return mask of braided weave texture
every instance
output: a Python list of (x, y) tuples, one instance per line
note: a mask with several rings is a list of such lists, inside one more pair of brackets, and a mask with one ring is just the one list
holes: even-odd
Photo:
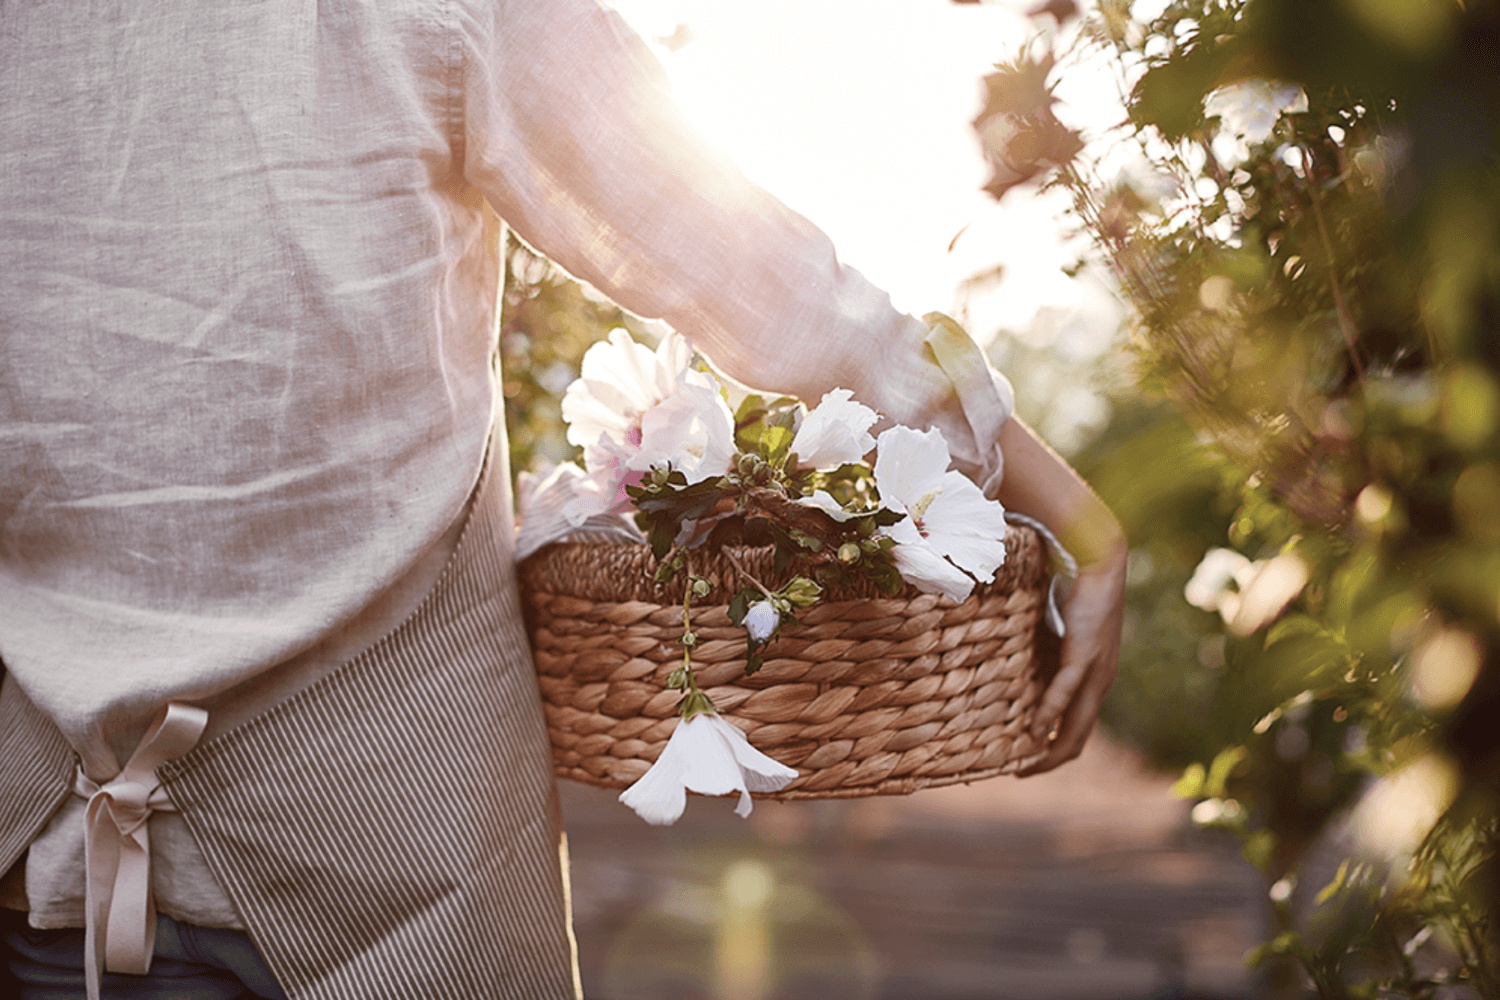
[[(774, 799), (833, 798), (902, 793), (1017, 771), (1037, 756), (1045, 744), (1030, 734), (1031, 717), (1046, 680), (1033, 656), (1049, 575), (1044, 543), (1032, 529), (1011, 525), (1006, 536), (1007, 558), (992, 583), (979, 586), (961, 605), (909, 588), (892, 598), (860, 586), (829, 591), (765, 650), (762, 669), (745, 676), (745, 633), (728, 620), (727, 601), (744, 584), (738, 572), (722, 554), (694, 554), (690, 572), (711, 580), (714, 590), (693, 604), (691, 619), (699, 640), (692, 657), (697, 679), (723, 716), (741, 728), (755, 747), (800, 772)], [(523, 599), (558, 776), (602, 787), (624, 788), (641, 776), (660, 754), (676, 723), (675, 707), (682, 693), (665, 688), (666, 678), (682, 661), (682, 579), (658, 586), (648, 546), (570, 540), (543, 548), (520, 566)], [(797, 571), (774, 572), (772, 548), (731, 550), (746, 570), (774, 590)]]

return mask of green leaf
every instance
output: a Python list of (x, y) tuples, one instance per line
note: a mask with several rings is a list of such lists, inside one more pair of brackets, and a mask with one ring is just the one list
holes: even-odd
[(1200, 798), (1203, 794), (1203, 789), (1207, 771), (1201, 763), (1194, 762), (1187, 767), (1179, 779), (1173, 784), (1172, 789), (1173, 794), (1180, 798), (1187, 799)]
[(1201, 45), (1184, 55), (1150, 68), (1137, 83), (1131, 96), (1131, 116), (1137, 123), (1155, 125), (1167, 141), (1176, 141), (1195, 129), (1203, 120), (1203, 102), (1206, 94), (1217, 86), (1229, 60), (1229, 45)]
[(677, 532), (673, 524), (667, 520), (658, 520), (651, 524), (649, 539), (654, 556), (658, 561), (665, 557), (670, 549)]
[(778, 545), (775, 550), (773, 556), (773, 570), (778, 574), (784, 571), (789, 564), (791, 557), (789, 551), (780, 545)]
[(741, 626), (750, 605), (757, 592), (747, 587), (737, 592), (730, 600), (727, 611), (728, 616), (733, 625)]
[(768, 462), (774, 467), (779, 468), (786, 460), (794, 435), (790, 427), (779, 425), (768, 426), (761, 436), (761, 451)]
[(741, 403), (734, 416), (735, 426), (734, 440), (739, 451), (753, 453), (759, 450), (760, 441), (764, 428), (764, 421), (768, 411), (765, 401), (759, 394), (750, 394)]
[(1274, 832), (1268, 829), (1259, 829), (1249, 834), (1242, 843), (1241, 852), (1245, 859), (1259, 870), (1266, 872), (1274, 858), (1277, 839)]
[(1332, 881), (1317, 893), (1314, 900), (1315, 905), (1321, 906), (1334, 896), (1344, 885), (1350, 866), (1350, 861), (1346, 858), (1341, 863)]
[(1225, 749), (1219, 752), (1209, 767), (1201, 794), (1209, 798), (1225, 797), (1227, 782), (1236, 766), (1249, 755), (1245, 747), (1236, 745)]
[(1273, 939), (1260, 945), (1247, 954), (1245, 961), (1246, 967), (1254, 967), (1260, 964), (1270, 957), (1291, 954), (1298, 950), (1300, 936), (1294, 931), (1288, 930), (1279, 934)]
[(1316, 619), (1304, 614), (1289, 614), (1277, 621), (1268, 629), (1264, 647), (1269, 648), (1284, 639), (1301, 635), (1314, 635), (1330, 638), (1329, 633)]

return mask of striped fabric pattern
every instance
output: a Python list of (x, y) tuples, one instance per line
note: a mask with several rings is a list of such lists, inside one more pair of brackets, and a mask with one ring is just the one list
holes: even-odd
[(581, 996), (568, 908), (560, 813), (536, 682), (517, 601), (503, 460), (492, 457), (462, 540), (443, 578), (410, 619), (374, 647), (276, 708), (161, 768), (158, 772), (271, 969), (293, 1000), (340, 1000), (386, 996), (437, 998), (560, 998)]
[(0, 672), (0, 775), (0, 875), (9, 870), (71, 792), (76, 761), (75, 755), (53, 723), (27, 699), (14, 679)]

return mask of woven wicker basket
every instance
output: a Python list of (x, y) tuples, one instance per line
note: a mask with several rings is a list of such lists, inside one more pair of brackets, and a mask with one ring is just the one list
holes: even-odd
[[(924, 787), (964, 782), (1019, 770), (1043, 748), (1029, 728), (1048, 670), (1033, 658), (1049, 575), (1045, 545), (1033, 530), (1012, 525), (1006, 535), (1007, 559), (994, 580), (958, 604), (908, 588), (894, 598), (856, 589), (831, 591), (765, 650), (765, 664), (755, 675), (744, 676), (745, 635), (728, 620), (727, 600), (744, 583), (723, 555), (694, 555), (693, 572), (714, 581), (711, 595), (694, 603), (691, 620), (700, 640), (692, 656), (699, 684), (724, 716), (744, 730), (755, 747), (799, 771), (799, 777), (771, 798), (835, 798), (908, 793)], [(598, 786), (623, 789), (644, 773), (661, 752), (677, 721), (674, 710), (682, 692), (665, 689), (665, 678), (681, 661), (681, 584), (657, 586), (650, 551), (645, 545), (571, 541), (547, 546), (521, 565), (521, 586), (558, 776)], [(735, 549), (740, 565), (771, 587), (778, 587), (791, 575), (772, 572), (772, 549)]]

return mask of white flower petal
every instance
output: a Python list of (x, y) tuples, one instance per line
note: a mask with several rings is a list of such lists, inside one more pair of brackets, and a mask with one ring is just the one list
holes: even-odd
[(799, 775), (797, 770), (781, 763), (751, 745), (742, 730), (717, 716), (710, 716), (722, 723), (719, 730), (742, 769), (747, 785), (751, 791), (760, 792), (778, 791)]
[(859, 512), (845, 511), (835, 498), (825, 491), (821, 490), (816, 490), (809, 496), (799, 498), (795, 501), (802, 505), (818, 509), (829, 515), (835, 521), (841, 523), (855, 517), (864, 516)]
[(1002, 505), (985, 497), (979, 487), (961, 473), (950, 471), (943, 478), (941, 490), (930, 503), (921, 519), (921, 531), (935, 549), (984, 582), (992, 581), (995, 570), (1004, 562), (1006, 552), (1003, 540), (1006, 530), (1005, 513)]
[(780, 623), (780, 615), (770, 601), (764, 600), (749, 605), (742, 623), (751, 639), (758, 643), (763, 643), (769, 639)]
[(678, 739), (685, 727), (680, 723), (659, 758), (645, 774), (620, 794), (619, 801), (631, 808), (643, 819), (654, 825), (670, 825), (680, 818), (685, 808), (686, 800), (686, 789), (683, 779), (686, 762), (683, 745)]
[(661, 395), (655, 369), (657, 356), (647, 347), (634, 341), (626, 331), (617, 328), (611, 331), (606, 340), (592, 345), (585, 353), (580, 365), (580, 375), (583, 380), (612, 387), (622, 405), (638, 412), (659, 399)]
[(739, 765), (743, 783), (735, 812), (743, 818), (748, 816), (752, 810), (751, 792), (770, 792), (779, 790), (796, 777), (797, 771), (778, 762), (751, 746), (742, 731), (719, 716), (709, 716), (716, 723), (715, 731)]
[(1247, 79), (1216, 89), (1204, 101), (1204, 115), (1219, 117), (1223, 131), (1251, 143), (1259, 143), (1268, 139), (1282, 114), (1306, 112), (1308, 106), (1305, 92), (1296, 85), (1257, 79)]
[(1224, 596), (1228, 592), (1230, 583), (1248, 577), (1252, 564), (1248, 558), (1236, 551), (1223, 548), (1212, 548), (1207, 551), (1184, 588), (1184, 597), (1188, 603), (1207, 611), (1220, 611)]
[(1241, 637), (1249, 636), (1278, 617), (1286, 607), (1305, 587), (1310, 577), (1308, 563), (1297, 553), (1289, 552), (1255, 564), (1256, 571), (1241, 587), (1238, 604), (1232, 613), (1224, 612), (1228, 631), (1233, 635)]
[(940, 487), (951, 460), (944, 436), (935, 428), (923, 433), (902, 425), (884, 431), (877, 440), (877, 457), (873, 472), (882, 503), (890, 509), (905, 512), (920, 501), (924, 495)]
[(634, 419), (630, 415), (633, 405), (625, 395), (608, 383), (579, 378), (572, 383), (565, 390), (561, 405), (569, 442), (586, 448), (604, 436), (623, 442)]
[(796, 772), (751, 747), (743, 732), (716, 714), (701, 714), (678, 723), (660, 757), (645, 774), (620, 795), (620, 800), (652, 824), (663, 825), (675, 822), (684, 811), (686, 789), (711, 796), (739, 791), (741, 797), (736, 810), (742, 817), (750, 812), (749, 791), (776, 791), (797, 776)]
[(791, 444), (790, 451), (798, 456), (798, 468), (830, 471), (844, 464), (859, 462), (875, 445), (875, 439), (867, 432), (878, 417), (874, 410), (852, 400), (852, 390), (835, 389), (825, 394), (818, 406), (806, 415)]
[(884, 529), (882, 533), (897, 541), (891, 550), (893, 562), (905, 581), (926, 593), (940, 593), (957, 602), (964, 601), (972, 591), (975, 580), (950, 562), (920, 535), (909, 517)]
[(905, 580), (927, 593), (942, 593), (959, 602), (971, 593), (975, 581), (963, 569), (988, 582), (1004, 559), (1005, 509), (997, 502), (986, 499), (980, 489), (960, 473), (948, 470), (950, 459), (946, 442), (939, 431), (918, 432), (900, 425), (883, 432), (877, 443), (879, 449), (874, 472), (883, 505), (908, 514), (908, 518), (882, 531), (897, 542), (891, 556)]
[(630, 468), (641, 471), (667, 465), (684, 473), (690, 483), (721, 475), (728, 471), (734, 454), (733, 417), (718, 390), (717, 382), (703, 373), (688, 373), (697, 377), (682, 384), (677, 392), (642, 414), (640, 423), (641, 435), (639, 450), (626, 462)]
[(689, 371), (692, 355), (692, 348), (680, 334), (673, 332), (662, 338), (656, 351), (655, 382), (656, 392), (663, 398), (675, 390), (683, 374)]

